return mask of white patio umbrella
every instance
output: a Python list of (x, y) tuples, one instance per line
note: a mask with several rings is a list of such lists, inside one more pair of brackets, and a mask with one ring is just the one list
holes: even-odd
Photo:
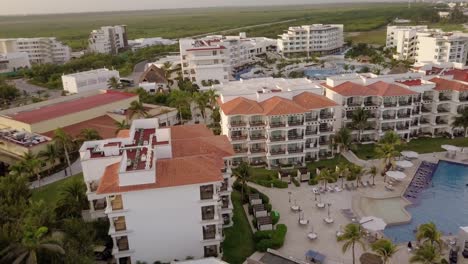
[(406, 178), (406, 174), (400, 171), (387, 171), (386, 174), (387, 176), (392, 178), (396, 180), (401, 180), (405, 178)]
[(456, 151), (454, 152), (460, 151), (460, 148), (456, 146), (450, 145), (442, 145), (441, 147), (446, 150), (449, 151)]
[(405, 160), (401, 160), (396, 162), (396, 166), (403, 168), (409, 168), (413, 166), (413, 163), (409, 161)]
[(402, 150), (401, 155), (408, 158), (418, 158), (419, 156), (420, 155), (416, 152), (412, 151), (403, 151)]
[(364, 228), (371, 231), (380, 231), (385, 229), (386, 225), (387, 225), (383, 219), (376, 217), (372, 216), (368, 216), (362, 218), (359, 223)]

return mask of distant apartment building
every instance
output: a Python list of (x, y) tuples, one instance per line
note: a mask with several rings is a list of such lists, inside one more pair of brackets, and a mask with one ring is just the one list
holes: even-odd
[(11, 52), (13, 53), (0, 54), (0, 73), (4, 73), (15, 72), (21, 69), (30, 68), (31, 66), (28, 54), (24, 52)]
[(417, 26), (387, 26), (386, 43), (386, 48), (395, 48), (397, 54), (396, 58), (399, 59), (409, 60), (415, 59), (417, 53), (418, 43), (417, 34), (418, 32), (427, 31), (428, 27), (425, 25), (421, 25)]
[(128, 47), (127, 29), (125, 25), (117, 25), (115, 26), (104, 26), (99, 29), (93, 30), (90, 34), (88, 41), (89, 45), (89, 49), (91, 52), (107, 54), (116, 54), (122, 49)]
[(265, 166), (269, 168), (279, 167), (285, 165), (296, 165), (317, 159), (331, 157), (333, 154), (330, 148), (331, 137), (336, 131), (336, 125), (335, 108), (339, 105), (322, 95), (323, 89), (318, 83), (305, 79), (259, 78), (258, 79), (244, 80), (214, 86), (220, 95), (221, 128), (222, 134), (227, 136), (233, 147), (235, 154), (232, 160), (234, 166), (242, 162), (247, 162), (254, 166)]
[(315, 53), (322, 54), (333, 54), (341, 51), (344, 44), (343, 25), (341, 24), (315, 24), (311, 25), (307, 25), (291, 27), (277, 39), (278, 51), (286, 55), (294, 53), (306, 53), (311, 54)]
[(255, 56), (265, 54), (270, 48), (273, 49), (276, 45), (274, 40), (266, 38), (247, 38), (244, 32), (237, 36), (223, 36), (219, 35), (213, 36), (209, 36), (199, 39), (179, 39), (182, 69), (184, 78), (188, 78), (193, 82), (200, 84), (204, 81), (210, 81), (223, 83), (234, 79), (233, 76), (237, 68), (254, 61)]
[(123, 130), (114, 138), (110, 139), (84, 142), (79, 151), (90, 207), (89, 216), (93, 218), (107, 217), (110, 223), (109, 233), (113, 242), (112, 253), (118, 264), (143, 262), (152, 263), (157, 261), (168, 262), (178, 259), (212, 257), (220, 257), (222, 253), (221, 244), (224, 239), (223, 228), (232, 225), (231, 176), (229, 157), (233, 155), (232, 147), (225, 136), (215, 136), (205, 125), (187, 125), (161, 128), (157, 119), (134, 120), (129, 130)]
[(75, 73), (71, 74), (63, 75), (62, 78), (63, 89), (70, 93), (79, 93), (86, 92), (94, 90), (104, 90), (108, 88), (108, 83), (109, 79), (114, 78), (118, 81), (120, 78), (119, 72), (115, 70), (111, 70), (104, 68), (99, 69), (82, 72)]
[(57, 40), (53, 37), (42, 37), (38, 38), (27, 38), (5, 39), (0, 39), (0, 53), (9, 53), (24, 52), (28, 54), (30, 63), (33, 64), (44, 64), (46, 63), (61, 64), (65, 63), (69, 61), (71, 57), (71, 48), (63, 44)]

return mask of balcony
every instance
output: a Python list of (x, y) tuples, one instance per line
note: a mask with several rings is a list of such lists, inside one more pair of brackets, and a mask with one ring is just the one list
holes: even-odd
[(397, 103), (395, 102), (385, 102), (383, 103), (384, 107), (396, 107)]
[(459, 99), (460, 102), (463, 102), (468, 101), (468, 96), (460, 96)]
[(232, 121), (230, 124), (231, 127), (241, 127), (246, 126), (246, 122), (240, 121)]
[(232, 141), (238, 141), (245, 140), (247, 139), (247, 135), (232, 135), (231, 137)]
[(319, 131), (322, 133), (331, 132), (333, 131), (333, 127), (320, 127)]
[(213, 220), (215, 217), (215, 208), (212, 204), (212, 206), (204, 206), (201, 208), (202, 220), (206, 221), (207, 220)]
[(96, 181), (91, 181), (89, 184), (89, 188), (90, 192), (96, 192), (99, 185), (100, 184)]
[(294, 140), (303, 139), (303, 135), (291, 134), (292, 135), (288, 135), (288, 140)]
[(364, 104), (366, 106), (378, 106), (378, 103), (377, 102), (369, 101), (365, 101)]
[(439, 95), (439, 101), (448, 101), (452, 99), (448, 96), (443, 95)]
[(320, 119), (329, 119), (333, 118), (333, 114), (331, 113), (320, 113)]
[(230, 179), (224, 179), (220, 188), (220, 191), (226, 191), (228, 190), (229, 180)]
[(209, 225), (205, 227), (203, 227), (203, 238), (204, 240), (215, 239), (216, 237), (216, 226), (214, 225)]
[(117, 195), (112, 199), (111, 200), (111, 204), (112, 210), (123, 210), (123, 204), (121, 195)]
[(285, 150), (279, 149), (272, 149), (270, 152), (271, 155), (283, 155), (287, 152)]
[(421, 119), (420, 122), (420, 124), (429, 124), (429, 120), (425, 119)]
[(253, 153), (264, 153), (266, 152), (264, 148), (251, 148), (250, 152)]
[(305, 121), (306, 119), (306, 123), (307, 122), (317, 121), (318, 119), (318, 115), (314, 116), (306, 116)]
[(200, 186), (200, 199), (203, 200), (212, 200), (214, 195), (214, 189), (213, 185), (203, 185), (205, 186)]
[(317, 129), (313, 130), (306, 130), (305, 133), (307, 135), (316, 135), (317, 133)]
[(327, 145), (327, 147), (330, 143), (330, 140), (319, 140), (319, 145)]
[(238, 154), (247, 153), (248, 151), (248, 149), (246, 148), (234, 148), (234, 152)]
[(398, 113), (398, 118), (406, 118), (410, 117), (410, 114), (408, 113)]
[(250, 126), (256, 127), (265, 126), (265, 122), (263, 121), (251, 121), (250, 124)]
[(400, 101), (398, 102), (399, 106), (406, 106), (411, 104), (411, 101)]
[(125, 217), (123, 216), (118, 217), (115, 221), (114, 219), (114, 225), (115, 231), (124, 231), (126, 230), (126, 226)]
[(422, 107), (421, 110), (421, 112), (426, 113), (428, 113), (432, 111), (430, 108)]
[(279, 127), (285, 127), (285, 122), (271, 122), (270, 125), (270, 127), (274, 128)]
[(381, 130), (384, 131), (394, 130), (394, 127), (386, 126), (388, 127), (382, 127)]
[(221, 207), (222, 209), (226, 209), (229, 208), (229, 196), (222, 196), (221, 201)]
[(449, 112), (449, 109), (442, 107), (441, 108), (437, 108), (437, 112), (440, 113), (444, 113)]
[(396, 115), (384, 115), (381, 117), (385, 120), (395, 119), (396, 117)]
[(408, 130), (409, 128), (409, 126), (407, 125), (403, 126), (397, 126), (396, 129), (399, 130)]
[(285, 139), (285, 137), (283, 136), (271, 136), (270, 139), (271, 142), (284, 141)]
[(437, 125), (443, 125), (448, 124), (448, 121), (441, 119), (437, 119), (436, 122)]
[(289, 120), (288, 123), (289, 126), (298, 126), (303, 125), (303, 121), (301, 120)]
[(117, 244), (117, 247), (119, 251), (124, 251), (129, 250), (128, 236), (127, 238), (127, 236), (123, 236), (116, 240)]
[(251, 134), (250, 136), (250, 140), (261, 140), (267, 138), (262, 134)]
[(292, 149), (288, 149), (288, 153), (301, 153), (303, 152), (303, 148), (290, 148)]
[(433, 96), (423, 96), (423, 101), (432, 101), (433, 100)]
[(348, 100), (347, 105), (351, 107), (357, 106), (361, 106), (362, 104), (362, 102), (356, 101), (349, 101)]

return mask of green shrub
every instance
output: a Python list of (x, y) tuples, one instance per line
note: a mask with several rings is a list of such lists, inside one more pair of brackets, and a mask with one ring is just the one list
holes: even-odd
[(276, 179), (272, 181), (273, 185), (275, 188), (279, 188), (283, 189), (288, 187), (288, 183), (280, 180), (278, 179)]
[(266, 212), (271, 212), (272, 208), (272, 205), (268, 203), (269, 204), (265, 204), (265, 209), (268, 211)]
[(310, 179), (309, 178), (308, 184), (311, 185), (317, 185), (318, 183), (317, 179), (315, 177)]
[(276, 211), (272, 211), (271, 214), (272, 221), (273, 225), (275, 225), (279, 222), (280, 216), (281, 215), (277, 212)]
[(293, 180), (292, 181), (295, 186), (298, 187), (300, 186), (300, 184), (295, 177), (291, 179)]
[(259, 231), (254, 234), (254, 240), (256, 243), (256, 249), (261, 252), (265, 252), (268, 248), (277, 249), (283, 246), (286, 233), (287, 233), (287, 229), (286, 225), (282, 224), (278, 224), (275, 230), (263, 231)]
[(257, 229), (257, 221), (255, 217), (252, 219), (252, 223), (255, 229), (256, 227)]

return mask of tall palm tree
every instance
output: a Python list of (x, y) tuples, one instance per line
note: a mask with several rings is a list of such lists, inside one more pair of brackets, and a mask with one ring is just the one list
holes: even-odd
[(378, 144), (375, 149), (375, 150), (377, 157), (381, 158), (383, 161), (384, 168), (383, 173), (386, 173), (390, 168), (393, 163), (395, 158), (400, 155), (400, 151), (395, 150), (395, 147), (390, 144)]
[(396, 132), (392, 131), (387, 131), (384, 135), (379, 141), (379, 144), (388, 144), (394, 147), (398, 146), (402, 144), (401, 138)]
[(208, 103), (212, 111), (213, 110), (214, 110), (217, 105), (217, 99), (219, 96), (216, 91), (217, 90), (212, 89), (208, 89), (210, 90), (205, 91), (205, 93), (208, 98)]
[(173, 90), (169, 96), (169, 103), (172, 107), (176, 107), (178, 109), (179, 115), (179, 119), (181, 123), (183, 122), (182, 111), (185, 108), (190, 107), (190, 96), (188, 92), (180, 90)]
[(372, 179), (372, 185), (375, 185), (375, 180), (374, 182), (375, 177), (377, 174), (377, 168), (376, 166), (372, 166), (369, 170), (369, 174), (371, 175)]
[(360, 183), (363, 172), (363, 167), (360, 166), (355, 164), (351, 164), (349, 167), (351, 175), (356, 178), (356, 184), (358, 188)]
[(427, 242), (433, 245), (437, 244), (440, 249), (442, 245), (442, 241), (441, 239), (442, 233), (438, 230), (436, 226), (433, 222), (430, 222), (425, 224), (421, 224), (418, 228), (416, 235), (416, 239), (424, 243)]
[(204, 92), (193, 93), (193, 101), (195, 102), (197, 110), (198, 108), (204, 121), (206, 122), (206, 108), (210, 107), (209, 106), (208, 104), (209, 102), (209, 98), (208, 98), (206, 93)]
[(364, 129), (367, 128), (368, 124), (368, 119), (370, 115), (368, 110), (365, 109), (361, 107), (358, 107), (352, 114), (352, 126), (358, 130), (358, 141), (360, 144), (361, 140), (361, 136)]
[(337, 238), (338, 241), (343, 241), (345, 242), (342, 247), (342, 250), (344, 254), (351, 246), (352, 252), (353, 264), (355, 264), (355, 245), (358, 244), (362, 247), (363, 250), (365, 250), (365, 245), (362, 239), (363, 239), (363, 234), (362, 234), (360, 225), (352, 223), (347, 225), (346, 226), (344, 230), (344, 234), (342, 235)]
[(144, 107), (143, 103), (140, 102), (136, 100), (131, 102), (130, 106), (127, 110), (129, 111), (128, 118), (131, 119), (136, 115), (139, 117), (145, 117), (145, 119), (148, 115), (148, 112), (146, 108)]
[(122, 120), (121, 122), (115, 121), (115, 123), (114, 123), (117, 128), (115, 133), (116, 135), (119, 131), (129, 129), (130, 127), (130, 126), (127, 121), (128, 120)]
[(27, 168), (25, 167), (23, 162), (18, 162), (14, 164), (9, 166), (9, 174), (19, 176), (23, 176), (25, 175), (27, 171), (26, 170)]
[(249, 165), (245, 162), (241, 162), (239, 166), (234, 170), (234, 174), (240, 182), (241, 184), (241, 198), (243, 202), (244, 200), (244, 189), (246, 185), (246, 183), (250, 177), (250, 169)]
[(70, 159), (69, 155), (69, 151), (71, 151), (74, 146), (73, 142), (72, 137), (68, 134), (61, 128), (57, 128), (54, 132), (54, 136), (53, 138), (58, 149), (63, 151), (65, 155), (66, 161), (69, 169), (70, 175), (72, 175), (72, 171)]
[(344, 186), (344, 179), (347, 178), (347, 177), (349, 173), (349, 168), (347, 164), (343, 162), (340, 162), (336, 167), (336, 172), (339, 178), (341, 178), (341, 183), (342, 189)]
[(433, 264), (437, 264), (442, 263), (443, 260), (439, 252), (435, 246), (431, 244), (427, 243), (426, 243), (422, 245), (421, 244), (420, 248), (415, 251), (413, 256), (411, 256), (409, 260), (411, 264), (412, 263)]
[(115, 89), (117, 89), (121, 87), (121, 84), (118, 78), (114, 77), (111, 77), (107, 82), (107, 84), (108, 88)]
[(171, 77), (172, 77), (172, 73), (171, 68), (173, 64), (169, 61), (167, 61), (163, 63), (162, 67), (161, 67), (164, 72), (164, 76), (168, 83), (169, 91), (171, 86), (175, 83), (174, 82)]
[(337, 174), (333, 173), (327, 168), (323, 168), (322, 170), (321, 168), (319, 175), (317, 175), (317, 179), (318, 181), (322, 181), (324, 182), (324, 186), (326, 189), (328, 181), (335, 181), (337, 176)]
[(454, 117), (452, 125), (453, 128), (462, 127), (463, 127), (464, 131), (464, 137), (467, 137), (468, 129), (468, 108), (465, 108), (461, 113), (461, 115), (457, 116)]
[(31, 177), (36, 176), (39, 184), (40, 185), (41, 176), (40, 174), (42, 161), (38, 158), (38, 156), (33, 154), (29, 152), (28, 152), (23, 155), (23, 162), (22, 160), (23, 165), (26, 169), (26, 171), (28, 175), (28, 177)]
[(389, 263), (391, 258), (398, 250), (397, 246), (387, 239), (381, 239), (371, 244), (371, 248), (376, 254), (380, 256), (383, 262), (383, 264), (385, 264)]
[(26, 230), (20, 242), (16, 243), (12, 243), (0, 252), (0, 262), (3, 263), (28, 264), (38, 264), (38, 256), (45, 254), (57, 254), (64, 255), (65, 253), (64, 249), (55, 241), (46, 236), (48, 229), (47, 227), (40, 227), (34, 230)]
[(45, 149), (39, 152), (39, 157), (43, 158), (49, 165), (54, 166), (58, 158), (59, 159), (60, 158), (60, 154), (55, 144), (47, 144)]
[(343, 127), (333, 136), (333, 140), (337, 146), (339, 150), (340, 153), (350, 150), (352, 146), (352, 142), (351, 131), (347, 128)]
[(57, 212), (64, 218), (68, 218), (72, 217), (79, 218), (81, 217), (81, 212), (88, 206), (88, 202), (86, 194), (86, 187), (83, 182), (77, 181), (72, 181), (64, 187), (60, 192), (60, 198), (58, 202)]
[(79, 136), (79, 141), (81, 142), (94, 140), (98, 140), (102, 139), (102, 138), (97, 130), (92, 128), (85, 128), (81, 130)]

